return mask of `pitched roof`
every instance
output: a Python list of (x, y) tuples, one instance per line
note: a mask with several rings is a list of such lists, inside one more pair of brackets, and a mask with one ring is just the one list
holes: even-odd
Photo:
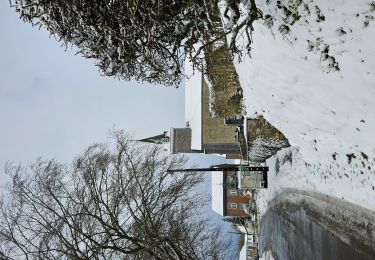
[(165, 132), (162, 134), (150, 137), (138, 140), (137, 141), (153, 143), (157, 144), (161, 144), (169, 141), (169, 137), (167, 135), (167, 131), (163, 131)]
[(224, 217), (224, 175), (222, 171), (220, 172), (212, 172), (211, 175), (211, 179), (212, 189), (211, 187), (212, 195), (212, 210)]
[(195, 68), (194, 70), (192, 63), (187, 59), (185, 62), (185, 74), (188, 76), (185, 80), (185, 120), (191, 130), (191, 150), (202, 150), (202, 103), (203, 85), (202, 87), (203, 79), (203, 74)]

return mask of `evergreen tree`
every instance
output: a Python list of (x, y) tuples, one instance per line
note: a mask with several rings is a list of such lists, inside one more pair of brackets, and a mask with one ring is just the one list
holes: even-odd
[[(187, 56), (200, 68), (202, 68), (202, 51), (206, 45), (225, 40), (227, 34), (232, 33), (235, 40), (240, 29), (245, 26), (251, 33), (253, 20), (262, 17), (253, 0), (245, 1), (252, 4), (250, 10), (256, 10), (249, 13), (248, 17), (238, 24), (239, 16), (239, 1), (233, 0), (227, 0), (227, 7), (225, 15), (227, 22), (224, 30), (222, 25), (218, 5), (218, 0), (151, 0), (146, 1), (130, 0), (21, 0), (9, 0), (12, 5), (20, 15), (22, 20), (36, 26), (44, 27), (58, 40), (66, 46), (72, 45), (77, 47), (79, 52), (83, 57), (95, 59), (97, 65), (104, 75), (117, 77), (121, 79), (154, 82), (170, 85), (179, 83), (183, 72), (182, 65)], [(233, 53), (239, 52), (233, 40), (229, 47)]]

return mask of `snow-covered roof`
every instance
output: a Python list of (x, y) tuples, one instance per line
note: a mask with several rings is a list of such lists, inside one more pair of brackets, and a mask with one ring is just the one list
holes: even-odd
[(202, 72), (198, 71), (197, 69), (193, 70), (193, 64), (188, 60), (186, 60), (185, 65), (185, 72), (187, 76), (185, 83), (185, 121), (188, 122), (192, 134), (191, 137), (191, 150), (202, 150), (202, 77)]
[(223, 204), (224, 194), (224, 190), (223, 181), (224, 181), (223, 177), (224, 175), (222, 171), (220, 172), (216, 171), (218, 172), (212, 172), (211, 175), (211, 181), (212, 189), (211, 187), (212, 193), (212, 210), (222, 216), (224, 216), (224, 209)]

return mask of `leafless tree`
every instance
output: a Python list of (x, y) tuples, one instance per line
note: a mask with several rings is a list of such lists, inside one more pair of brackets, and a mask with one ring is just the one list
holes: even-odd
[(167, 169), (181, 167), (186, 161), (185, 157), (168, 155), (159, 147), (155, 145), (140, 144), (132, 141), (120, 131), (114, 131), (112, 144), (95, 144), (91, 146), (70, 165), (59, 163), (54, 160), (44, 161), (40, 159), (30, 167), (23, 167), (10, 164), (5, 169), (12, 179), (1, 199), (0, 210), (0, 258), (9, 259), (158, 259), (225, 259), (226, 249), (228, 244), (221, 234), (219, 228), (198, 214), (204, 199), (194, 190), (202, 180), (202, 176), (197, 173), (173, 175), (167, 173)]
[[(75, 45), (82, 56), (95, 59), (99, 68), (105, 75), (118, 77), (127, 80), (132, 79), (160, 83), (168, 85), (179, 84), (183, 71), (182, 67), (185, 57), (191, 59), (198, 68), (203, 68), (202, 50), (208, 45), (225, 41), (227, 35), (231, 33), (231, 40), (228, 46), (230, 53), (241, 55), (241, 51), (237, 46), (237, 38), (240, 32), (247, 35), (250, 49), (253, 28), (252, 23), (263, 16), (261, 11), (257, 8), (255, 0), (224, 0), (226, 8), (223, 18), (218, 8), (219, 0), (151, 0), (147, 1), (129, 0), (125, 1), (113, 0), (9, 0), (11, 5), (19, 13), (22, 20), (35, 26), (44, 27), (54, 36), (66, 46)], [(240, 19), (239, 4), (245, 7), (244, 19)]]

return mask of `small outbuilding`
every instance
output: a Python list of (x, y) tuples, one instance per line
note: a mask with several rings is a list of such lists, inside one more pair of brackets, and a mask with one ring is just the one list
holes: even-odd
[(181, 153), (195, 153), (218, 154), (226, 155), (232, 159), (241, 159), (240, 147), (238, 141), (238, 127), (235, 125), (225, 124), (225, 119), (220, 117), (215, 117), (210, 114), (210, 107), (209, 88), (207, 83), (204, 78), (203, 73), (197, 70), (193, 71), (193, 67), (190, 62), (186, 62), (185, 69), (186, 74), (191, 76), (185, 80), (185, 119), (186, 125), (182, 128), (172, 128), (170, 134), (170, 150), (172, 154)]

